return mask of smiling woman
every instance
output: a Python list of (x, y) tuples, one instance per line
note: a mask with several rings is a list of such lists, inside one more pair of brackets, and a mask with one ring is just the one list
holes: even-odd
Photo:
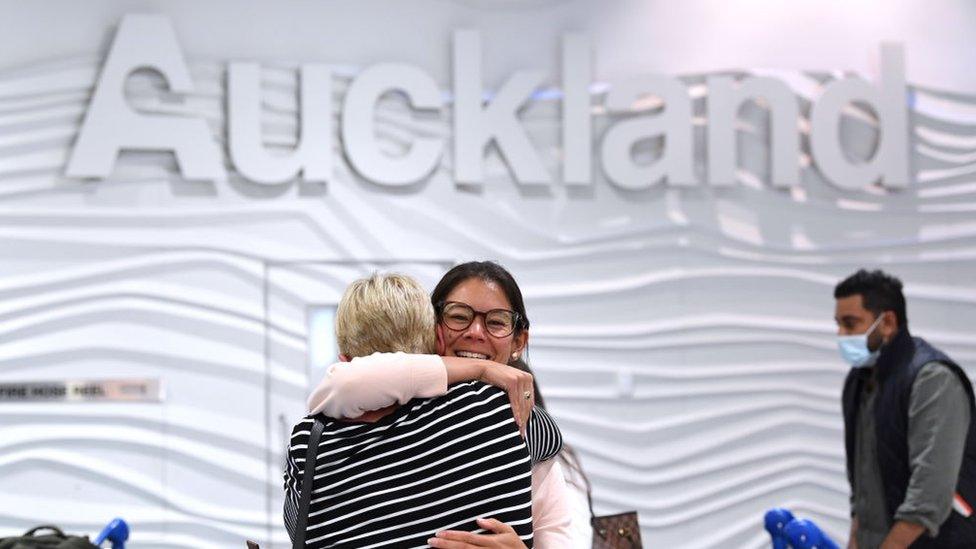
[(437, 325), (438, 351), (443, 356), (456, 356), (485, 359), (504, 364), (517, 360), (527, 345), (529, 324), (520, 291), (509, 273), (495, 263), (487, 262), (473, 262), (459, 265), (447, 272), (432, 293), (431, 298), (440, 319)]

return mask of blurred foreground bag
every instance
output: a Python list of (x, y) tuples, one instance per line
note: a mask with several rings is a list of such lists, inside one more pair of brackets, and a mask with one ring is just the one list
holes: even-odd
[[(47, 525), (43, 525), (31, 529), (21, 536), (4, 538), (0, 539), (0, 549), (98, 549), (89, 540), (87, 536), (72, 536), (64, 534), (58, 527)], [(39, 530), (51, 530), (47, 533), (37, 534)]]
[(592, 549), (642, 549), (641, 535), (636, 512), (628, 512), (614, 515), (602, 516), (592, 515), (591, 507), (591, 523), (593, 530)]

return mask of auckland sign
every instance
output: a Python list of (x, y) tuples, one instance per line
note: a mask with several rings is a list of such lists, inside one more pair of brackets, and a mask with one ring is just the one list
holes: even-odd
[[(704, 150), (697, 151), (705, 161), (706, 182), (696, 179), (692, 104), (686, 85), (667, 75), (647, 74), (612, 82), (601, 107), (615, 117), (596, 144), (592, 124), (590, 44), (584, 35), (566, 34), (562, 43), (560, 139), (562, 152), (558, 174), (547, 169), (521, 123), (519, 112), (547, 76), (540, 71), (518, 70), (487, 100), (483, 92), (480, 36), (476, 31), (456, 30), (452, 43), (451, 139), (417, 135), (405, 153), (394, 156), (380, 149), (374, 128), (374, 110), (382, 95), (395, 91), (406, 97), (412, 110), (447, 116), (443, 94), (436, 81), (420, 67), (401, 63), (378, 63), (358, 72), (342, 99), (339, 121), (333, 121), (332, 69), (326, 64), (304, 64), (299, 69), (299, 141), (288, 154), (272, 154), (263, 144), (260, 126), (260, 65), (233, 60), (227, 63), (226, 152), (217, 144), (203, 118), (159, 116), (137, 112), (126, 101), (123, 84), (133, 71), (146, 68), (160, 72), (174, 94), (193, 92), (194, 85), (170, 21), (162, 15), (126, 15), (122, 20), (105, 61), (66, 169), (69, 178), (109, 178), (121, 150), (172, 151), (184, 179), (217, 181), (226, 178), (224, 154), (242, 177), (260, 184), (281, 184), (298, 178), (311, 182), (328, 182), (333, 175), (333, 136), (339, 134), (343, 155), (361, 176), (381, 186), (405, 186), (428, 178), (451, 146), (454, 181), (467, 185), (483, 183), (485, 153), (493, 143), (519, 184), (593, 185), (594, 159), (610, 183), (624, 189), (638, 190), (660, 185), (735, 185), (736, 119), (743, 103), (761, 97), (769, 111), (770, 184), (775, 187), (800, 186), (800, 107), (796, 96), (784, 82), (771, 77), (707, 77), (707, 124)], [(880, 79), (874, 84), (859, 78), (842, 78), (826, 83), (811, 105), (809, 139), (812, 162), (826, 179), (841, 189), (855, 190), (879, 183), (889, 188), (902, 188), (910, 182), (904, 54), (900, 45), (882, 45)], [(839, 135), (843, 110), (852, 102), (867, 104), (877, 117), (878, 140), (870, 159), (849, 159)], [(638, 142), (663, 137), (663, 151), (653, 162), (637, 162), (631, 153)], [(652, 112), (634, 111), (634, 103), (655, 96), (663, 107)]]

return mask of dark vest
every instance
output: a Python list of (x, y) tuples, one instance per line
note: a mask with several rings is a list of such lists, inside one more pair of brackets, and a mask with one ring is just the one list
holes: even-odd
[[(931, 362), (938, 362), (947, 366), (958, 375), (968, 395), (971, 419), (956, 491), (968, 502), (976, 508), (976, 401), (971, 383), (964, 371), (946, 355), (920, 338), (913, 338), (904, 327), (895, 338), (883, 347), (874, 368), (878, 391), (874, 409), (879, 467), (884, 488), (884, 498), (889, 519), (893, 522), (895, 512), (904, 500), (911, 474), (908, 449), (908, 411), (912, 386), (921, 368)], [(848, 374), (844, 387), (842, 400), (845, 423), (845, 436), (848, 474), (853, 485), (855, 440), (860, 397), (865, 384), (872, 373), (869, 368), (855, 368)], [(911, 549), (976, 547), (976, 516), (966, 519), (953, 510), (949, 517), (940, 527), (939, 537), (933, 539), (924, 533), (913, 545)]]

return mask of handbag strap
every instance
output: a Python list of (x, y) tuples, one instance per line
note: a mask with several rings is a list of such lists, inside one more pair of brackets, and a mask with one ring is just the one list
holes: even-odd
[(312, 489), (315, 472), (315, 465), (320, 438), (324, 428), (324, 423), (315, 416), (314, 421), (310, 434), (307, 447), (298, 512), (296, 529), (292, 549), (304, 549)]
[(587, 488), (586, 492), (591, 522), (597, 517), (594, 511), (593, 504), (592, 491), (588, 481), (587, 483)]
[[(592, 490), (592, 486), (587, 476), (583, 474), (579, 463), (579, 459), (575, 452), (571, 448), (564, 446), (563, 450), (559, 455), (558, 459), (562, 459), (571, 469), (576, 469), (579, 473), (578, 478), (583, 482), (587, 498), (591, 525), (596, 517), (593, 507)], [(575, 477), (572, 482), (575, 484)]]
[(596, 526), (597, 516), (594, 510), (593, 503), (592, 490), (592, 486), (588, 478), (584, 476), (583, 478), (585, 482), (587, 500), (590, 517), (590, 524), (595, 530)]

